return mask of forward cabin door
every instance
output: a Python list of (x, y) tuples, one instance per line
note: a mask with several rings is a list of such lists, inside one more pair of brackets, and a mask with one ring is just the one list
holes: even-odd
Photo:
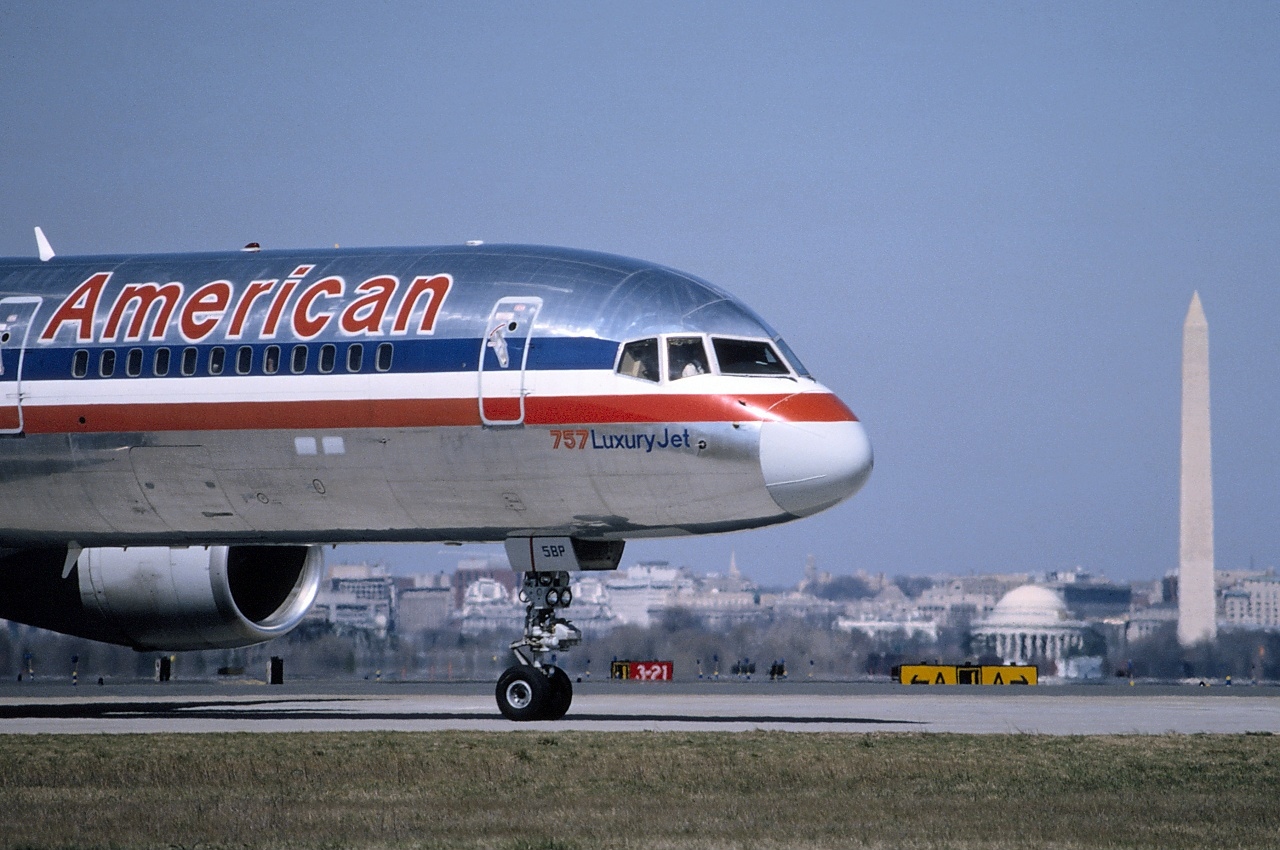
[(534, 297), (505, 297), (494, 305), (485, 328), (485, 336), (482, 340), (479, 361), (479, 410), (482, 423), (486, 425), (522, 425), (525, 417), (526, 369), (534, 324), (543, 299)]
[(23, 430), (22, 395), (21, 378), (25, 353), (31, 322), (41, 302), (41, 298), (32, 296), (0, 299), (0, 434), (20, 434)]

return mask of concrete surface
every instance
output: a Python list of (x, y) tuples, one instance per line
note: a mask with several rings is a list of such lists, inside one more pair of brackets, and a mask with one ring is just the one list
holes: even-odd
[(782, 730), (797, 732), (923, 732), (1063, 734), (1280, 733), (1280, 688), (1273, 686), (1199, 687), (1192, 685), (1103, 685), (1012, 688), (905, 686), (885, 684), (792, 682), (640, 683), (596, 681), (576, 685), (573, 707), (562, 721), (519, 724), (506, 721), (497, 712), (491, 683), (402, 683), (351, 681), (293, 681), (279, 687), (250, 682), (212, 681), (94, 685), (45, 682), (0, 685), (0, 733), (86, 733), (483, 730), (710, 731)]

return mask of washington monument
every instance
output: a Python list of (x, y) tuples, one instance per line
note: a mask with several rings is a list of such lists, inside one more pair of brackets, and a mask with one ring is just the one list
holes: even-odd
[(1211, 455), (1208, 335), (1207, 323), (1198, 293), (1194, 293), (1184, 324), (1182, 374), (1182, 428), (1181, 459), (1179, 603), (1177, 632), (1179, 643), (1184, 646), (1216, 638), (1213, 511)]

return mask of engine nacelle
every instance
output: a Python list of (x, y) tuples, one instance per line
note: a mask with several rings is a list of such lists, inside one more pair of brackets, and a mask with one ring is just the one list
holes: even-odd
[(320, 546), (236, 546), (206, 547), (152, 547), (20, 550), (0, 558), (0, 617), (70, 635), (147, 650), (190, 650), (246, 646), (284, 635), (301, 621), (314, 600), (322, 577), (323, 557)]

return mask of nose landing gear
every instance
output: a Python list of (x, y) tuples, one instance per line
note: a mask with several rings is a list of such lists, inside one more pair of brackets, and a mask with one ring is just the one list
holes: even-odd
[(547, 652), (567, 650), (581, 641), (581, 632), (566, 619), (557, 615), (557, 609), (567, 608), (572, 600), (568, 571), (544, 572), (524, 572), (520, 598), (527, 606), (523, 638), (510, 646), (518, 662), (507, 669), (498, 680), (495, 694), (499, 711), (513, 721), (556, 720), (564, 716), (572, 701), (572, 684), (567, 674), (559, 667), (541, 662)]

